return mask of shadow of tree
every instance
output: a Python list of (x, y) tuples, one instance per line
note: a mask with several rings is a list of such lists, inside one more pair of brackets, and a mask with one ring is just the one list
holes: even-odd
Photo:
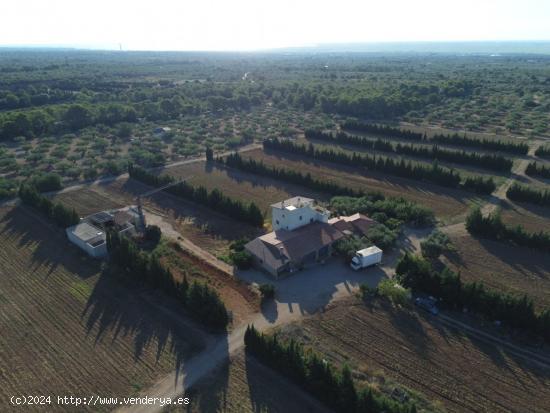
[[(53, 273), (61, 264), (71, 272), (77, 274), (80, 278), (85, 279), (97, 274), (100, 269), (100, 262), (84, 254), (78, 254), (80, 249), (68, 241), (64, 231), (31, 208), (20, 205), (11, 209), (3, 216), (1, 221), (3, 228), (0, 235), (4, 237), (18, 237), (18, 247), (32, 249), (32, 264), (35, 270), (39, 267), (44, 266), (48, 267), (47, 275)], [(53, 249), (51, 245), (59, 245), (61, 248)], [(74, 254), (66, 254), (69, 249)]]

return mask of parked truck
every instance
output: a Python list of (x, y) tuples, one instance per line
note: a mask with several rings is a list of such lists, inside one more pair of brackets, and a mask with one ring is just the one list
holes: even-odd
[(357, 251), (355, 255), (352, 259), (350, 264), (353, 269), (357, 270), (381, 263), (383, 253), (381, 249), (375, 246), (372, 246), (367, 248)]

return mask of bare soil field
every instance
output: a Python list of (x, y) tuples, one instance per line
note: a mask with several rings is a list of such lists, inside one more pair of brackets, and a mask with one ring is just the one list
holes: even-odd
[(483, 281), (486, 286), (516, 294), (526, 294), (532, 298), (538, 307), (550, 307), (550, 260), (547, 255), (525, 248), (516, 247), (499, 242), (475, 238), (470, 235), (462, 225), (456, 225), (445, 230), (449, 235), (456, 251), (451, 253), (446, 253), (442, 260), (452, 269), (460, 273), (463, 281)]
[(299, 186), (290, 184), (272, 179), (261, 177), (217, 165), (210, 166), (205, 162), (177, 166), (173, 168), (166, 169), (165, 173), (177, 177), (191, 177), (188, 181), (194, 185), (201, 185), (210, 190), (216, 188), (220, 189), (227, 195), (234, 198), (256, 203), (268, 217), (271, 212), (270, 205), (276, 202), (298, 195), (302, 195), (324, 200), (328, 199), (327, 195), (318, 193)]
[(283, 413), (324, 413), (328, 411), (324, 406), (278, 374), (254, 359), (241, 352), (232, 357), (230, 362), (225, 363), (202, 380), (185, 395), (192, 400), (189, 407), (167, 409), (167, 412), (206, 413), (254, 413), (258, 412)]
[(527, 361), (511, 353), (505, 348), (481, 340), (444, 324), (437, 318), (425, 313), (394, 308), (386, 300), (375, 300), (365, 303), (353, 297), (331, 305), (325, 311), (303, 321), (282, 328), (279, 333), (281, 337), (294, 338), (320, 352), (328, 359), (338, 364), (346, 363), (352, 367), (357, 380), (382, 389), (386, 388), (388, 379), (399, 383), (433, 401), (436, 407), (441, 407), (450, 412), (547, 412), (550, 408), (550, 373), (541, 366)]
[(261, 150), (246, 152), (242, 157), (250, 157), (258, 160), (262, 160), (265, 164), (297, 170), (311, 175), (320, 179), (327, 179), (340, 184), (366, 190), (378, 190), (389, 196), (400, 196), (433, 209), (437, 217), (446, 221), (463, 219), (471, 205), (480, 202), (480, 198), (474, 196), (464, 191), (447, 189), (442, 187), (389, 176), (372, 172), (358, 172), (352, 168), (348, 168), (320, 161), (311, 161), (291, 154), (271, 152), (267, 153)]
[(519, 203), (508, 200), (501, 206), (501, 215), (504, 222), (509, 225), (522, 225), (528, 232), (537, 232), (541, 230), (546, 231), (550, 231), (550, 208), (547, 208), (527, 203)]
[[(167, 372), (182, 367), (184, 360), (202, 349), (207, 336), (171, 309), (169, 299), (165, 306), (158, 304), (158, 297), (146, 291), (139, 291), (102, 274), (99, 262), (88, 257), (67, 241), (64, 231), (51, 225), (26, 207), (0, 207), (0, 358), (0, 375), (3, 384), (0, 389), (0, 411), (9, 411), (8, 399), (10, 395), (32, 394), (58, 396), (129, 396), (135, 394)], [(52, 404), (47, 411), (61, 411), (61, 407)], [(92, 410), (81, 406), (80, 411)]]

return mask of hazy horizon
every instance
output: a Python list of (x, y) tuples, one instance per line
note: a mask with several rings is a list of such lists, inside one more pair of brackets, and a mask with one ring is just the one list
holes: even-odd
[(414, 2), (403, 0), (391, 0), (381, 3), (341, 0), (335, 8), (334, 2), (322, 1), (305, 1), (296, 3), (289, 0), (257, 2), (251, 0), (184, 2), (174, 0), (140, 1), (121, 0), (115, 2), (103, 0), (75, 2), (68, 0), (53, 0), (46, 2), (35, 0), (5, 1), (0, 19), (0, 47), (63, 47), (108, 50), (163, 51), (256, 51), (342, 44), (448, 43), (485, 42), (550, 42), (550, 2), (542, 0), (526, 0), (521, 3), (511, 0), (490, 0), (483, 2), (468, 0), (460, 2), (425, 0)]

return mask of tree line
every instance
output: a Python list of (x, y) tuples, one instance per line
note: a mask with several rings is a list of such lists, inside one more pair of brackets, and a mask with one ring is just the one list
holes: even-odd
[(507, 191), (506, 196), (510, 199), (514, 201), (525, 202), (536, 204), (543, 206), (550, 207), (550, 190), (538, 190), (527, 186), (514, 183)]
[(462, 182), (462, 176), (454, 170), (441, 167), (436, 161), (429, 165), (416, 164), (410, 161), (405, 161), (402, 157), (399, 161), (392, 158), (366, 154), (362, 155), (356, 153), (348, 154), (344, 152), (330, 149), (323, 149), (315, 148), (312, 144), (304, 145), (297, 144), (289, 140), (271, 139), (263, 141), (264, 149), (269, 149), (297, 154), (302, 156), (350, 166), (362, 167), (369, 170), (378, 171), (405, 178), (428, 182), (443, 186), (463, 189), (481, 194), (490, 194), (496, 187), (492, 177), (486, 178), (480, 176), (466, 177)]
[(484, 316), (491, 320), (498, 320), (514, 328), (523, 329), (541, 336), (550, 343), (550, 308), (538, 313), (534, 309), (533, 301), (526, 294), (520, 297), (488, 289), (481, 283), (476, 282), (470, 283), (462, 282), (459, 275), (445, 267), (441, 272), (433, 269), (430, 261), (420, 256), (416, 256), (406, 253), (399, 261), (396, 267), (396, 273), (397, 279), (404, 287), (438, 297), (442, 300), (442, 304), (447, 307), (460, 310), (466, 308)]
[(478, 154), (474, 152), (458, 151), (443, 149), (434, 144), (430, 147), (419, 146), (398, 143), (394, 145), (390, 142), (381, 139), (371, 140), (359, 136), (351, 135), (341, 132), (335, 134), (322, 132), (317, 130), (306, 130), (305, 135), (306, 139), (315, 139), (340, 144), (349, 144), (375, 150), (398, 154), (402, 154), (434, 160), (446, 161), (479, 167), (501, 172), (509, 172), (513, 164), (512, 160), (501, 155), (491, 154)]
[[(181, 182), (166, 189), (166, 191), (174, 195), (208, 207), (216, 211), (238, 220), (252, 225), (258, 227), (262, 227), (264, 222), (264, 217), (258, 206), (253, 202), (246, 204), (239, 200), (235, 200), (223, 194), (223, 192), (216, 188), (209, 192), (206, 188), (202, 186), (194, 187), (186, 182)], [(152, 186), (159, 187), (175, 182), (175, 178), (167, 175), (155, 175), (136, 165), (130, 164), (128, 170), (130, 177)]]
[(539, 146), (535, 152), (535, 156), (541, 157), (544, 158), (550, 158), (550, 146), (546, 145), (547, 146)]
[(239, 153), (233, 153), (224, 158), (217, 158), (216, 161), (230, 167), (256, 175), (268, 177), (302, 186), (316, 191), (328, 193), (333, 196), (342, 196), (341, 200), (336, 205), (338, 211), (372, 213), (376, 212), (385, 213), (389, 218), (394, 218), (420, 226), (430, 224), (434, 219), (433, 211), (403, 198), (387, 198), (379, 191), (365, 191), (340, 185), (330, 181), (313, 178), (310, 173), (304, 174), (300, 172), (288, 169), (268, 166), (261, 161), (257, 161), (253, 159), (243, 159)]
[(27, 183), (23, 183), (20, 187), (18, 193), (19, 197), (24, 204), (32, 207), (39, 211), (48, 218), (53, 220), (58, 226), (65, 228), (79, 223), (80, 219), (76, 211), (72, 208), (70, 209), (59, 203), (52, 202), (49, 198), (39, 193), (39, 192), (34, 185)]
[(550, 179), (550, 167), (548, 167), (542, 164), (538, 164), (537, 162), (530, 162), (526, 168), (525, 173), (530, 176), (537, 176), (546, 179)]
[(510, 227), (506, 226), (502, 221), (500, 214), (496, 213), (484, 217), (478, 207), (471, 211), (466, 220), (466, 228), (470, 234), (489, 239), (505, 242), (509, 242), (519, 246), (527, 247), (533, 249), (546, 253), (550, 253), (550, 232), (541, 231), (534, 233), (527, 233), (522, 226)]
[(229, 322), (229, 315), (225, 306), (216, 291), (205, 284), (195, 281), (189, 285), (186, 276), (181, 283), (175, 280), (170, 270), (163, 265), (156, 254), (140, 250), (133, 240), (114, 231), (107, 231), (107, 248), (109, 252), (110, 262), (113, 266), (112, 272), (133, 282), (144, 284), (161, 290), (168, 295), (176, 299), (187, 311), (192, 318), (214, 329), (224, 330)]
[(348, 121), (341, 124), (342, 128), (362, 132), (417, 141), (431, 142), (432, 141), (445, 144), (466, 147), (473, 147), (481, 149), (505, 152), (520, 155), (527, 155), (529, 148), (528, 144), (523, 143), (518, 143), (467, 136), (461, 136), (457, 134), (437, 134), (430, 138), (425, 134), (390, 126), (373, 124), (356, 121)]
[(359, 390), (353, 381), (351, 370), (345, 365), (340, 371), (330, 363), (325, 361), (320, 355), (312, 351), (306, 351), (300, 344), (293, 340), (286, 342), (280, 341), (276, 335), (266, 335), (257, 331), (254, 326), (248, 326), (244, 338), (246, 352), (286, 377), (336, 412), (347, 413), (416, 413), (415, 403), (399, 403), (384, 394), (375, 392), (369, 387)]

